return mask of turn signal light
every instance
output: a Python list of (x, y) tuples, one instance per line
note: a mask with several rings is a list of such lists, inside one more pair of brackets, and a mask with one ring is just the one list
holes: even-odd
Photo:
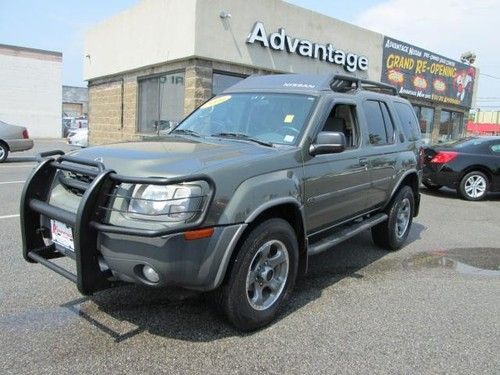
[(195, 240), (200, 239), (207, 238), (212, 236), (214, 232), (214, 228), (203, 228), (205, 229), (200, 229), (189, 231), (184, 232), (184, 236), (185, 240)]
[(430, 162), (430, 163), (443, 164), (447, 163), (455, 159), (456, 158), (458, 153), (454, 151), (440, 151), (434, 156)]

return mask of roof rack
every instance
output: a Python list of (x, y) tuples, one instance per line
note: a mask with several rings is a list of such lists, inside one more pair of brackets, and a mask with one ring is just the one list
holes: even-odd
[(334, 75), (330, 83), (330, 87), (333, 91), (338, 92), (348, 92), (354, 90), (364, 90), (393, 95), (398, 96), (398, 92), (396, 87), (391, 85), (369, 80), (362, 79), (355, 77), (343, 75)]

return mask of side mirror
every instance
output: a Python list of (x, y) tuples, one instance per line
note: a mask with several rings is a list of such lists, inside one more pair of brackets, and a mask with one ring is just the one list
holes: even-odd
[(335, 153), (339, 153), (344, 151), (346, 147), (346, 141), (344, 133), (340, 132), (336, 132), (322, 131), (318, 135), (315, 141), (310, 145), (309, 152), (312, 156), (323, 154)]

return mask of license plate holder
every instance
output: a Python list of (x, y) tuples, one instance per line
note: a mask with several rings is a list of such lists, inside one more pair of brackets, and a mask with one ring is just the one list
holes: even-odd
[(74, 246), (73, 231), (71, 227), (64, 223), (55, 220), (51, 220), (51, 228), (52, 240), (54, 244), (61, 246), (65, 250), (69, 250), (74, 252)]

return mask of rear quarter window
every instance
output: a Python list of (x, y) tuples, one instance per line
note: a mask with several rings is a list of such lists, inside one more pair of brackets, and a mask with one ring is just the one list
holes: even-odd
[(415, 141), (421, 139), (421, 133), (416, 116), (415, 112), (412, 107), (408, 104), (399, 102), (394, 102), (394, 104), (396, 111), (401, 123), (403, 133), (406, 139), (410, 141)]

